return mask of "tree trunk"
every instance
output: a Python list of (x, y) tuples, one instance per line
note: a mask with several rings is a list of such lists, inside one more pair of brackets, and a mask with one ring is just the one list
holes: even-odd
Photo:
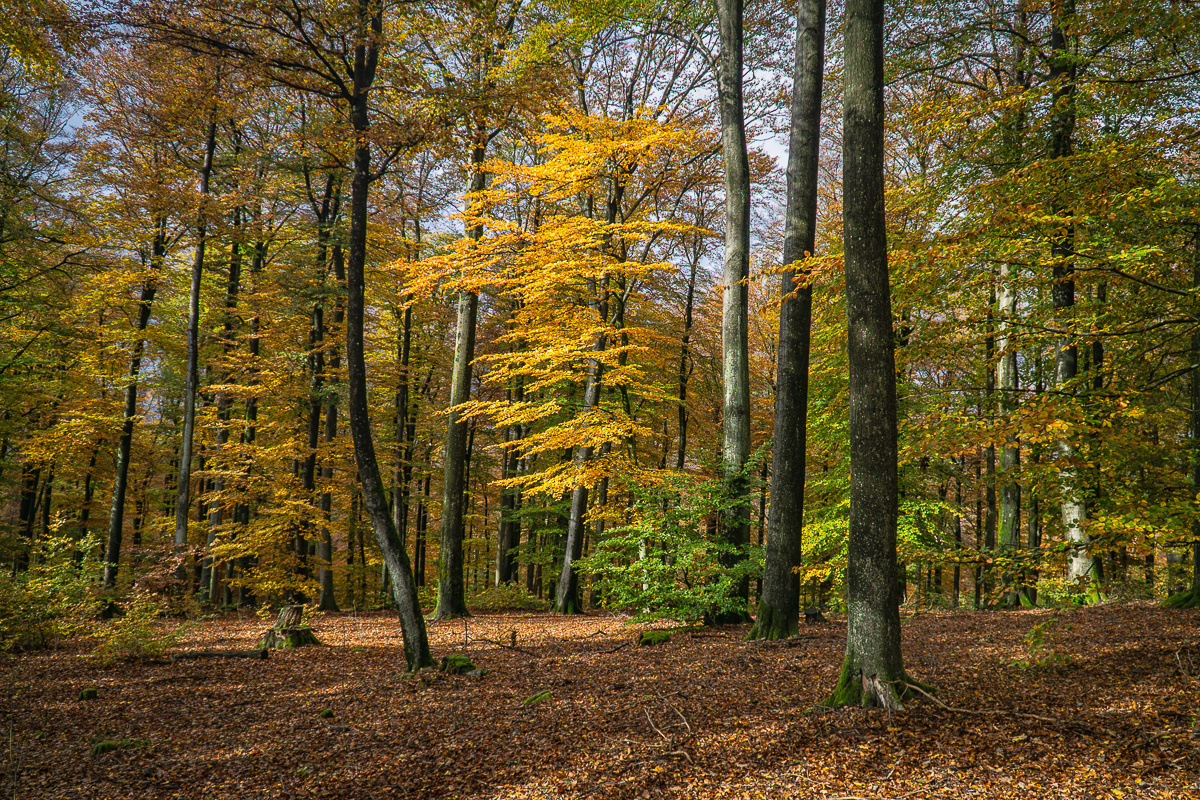
[[(334, 555), (331, 529), (332, 515), (332, 493), (326, 490), (320, 497), (320, 506), (324, 522), (318, 542), (318, 556), (321, 561), (319, 609), (323, 611), (338, 611), (332, 564)], [(345, 309), (340, 289), (345, 283), (345, 270), (342, 250), (340, 244), (334, 243), (332, 250), (332, 260), (339, 289), (334, 312), (334, 328), (344, 325)], [(324, 440), (328, 448), (336, 440), (338, 421), (337, 394), (331, 392), (325, 408)], [(338, 348), (334, 347), (328, 351), (328, 371), (332, 382), (340, 366), (340, 356)], [(328, 454), (320, 472), (327, 486), (333, 479), (332, 456)]]
[[(749, 482), (745, 470), (750, 451), (750, 415), (748, 337), (748, 304), (750, 183), (743, 104), (743, 0), (715, 0), (720, 39), (717, 83), (726, 195), (725, 244), (723, 267), (722, 326), (723, 422), (722, 462), (727, 494), (723, 507), (720, 535), (730, 551), (722, 555), (723, 567), (733, 568), (746, 557), (742, 548), (749, 542), (750, 512)], [(712, 615), (712, 621), (722, 625), (751, 621), (744, 605), (748, 596), (749, 578), (742, 578), (735, 586), (724, 608)]]
[[(1016, 347), (1012, 337), (1013, 324), (1017, 309), (1017, 296), (1013, 281), (1013, 267), (1007, 263), (1001, 263), (999, 280), (997, 339), (998, 356), (996, 382), (998, 386), (998, 408), (1001, 419), (1008, 420), (1016, 412), (1018, 381)], [(998, 478), (1000, 498), (998, 541), (1003, 556), (1007, 559), (1014, 558), (1020, 546), (1020, 487), (1016, 480), (1015, 472), (1019, 466), (1019, 444), (1015, 435), (1010, 433), (1006, 438), (1001, 457), (1001, 472)], [(1011, 586), (1015, 576), (1010, 567), (1004, 574), (1004, 585)], [(1016, 600), (1016, 596), (1008, 596), (1008, 602), (1011, 606)]]
[(371, 183), (368, 104), (367, 92), (374, 78), (378, 57), (378, 44), (383, 34), (382, 8), (376, 6), (368, 18), (368, 5), (360, 1), (359, 9), (362, 41), (356, 48), (354, 63), (354, 94), (350, 99), (351, 120), (358, 140), (355, 147), (350, 228), (348, 236), (346, 330), (349, 420), (364, 503), (384, 560), (392, 575), (393, 589), (404, 639), (405, 657), (410, 670), (433, 665), (427, 634), (405, 548), (393, 525), (372, 438), (369, 413), (364, 340), (366, 238), (368, 215), (368, 190)]
[[(582, 557), (585, 518), (588, 504), (589, 490), (587, 483), (582, 480), (571, 492), (569, 513), (563, 563), (556, 589), (555, 609), (557, 613), (570, 614), (582, 612), (577, 573), (573, 565)], [(597, 359), (592, 359), (584, 393), (580, 414), (586, 414), (598, 405), (604, 365)], [(592, 458), (593, 449), (590, 445), (576, 448), (574, 459), (576, 468), (581, 468)], [(598, 353), (606, 348), (606, 336), (602, 333), (594, 347)]]
[[(521, 490), (516, 487), (505, 486), (501, 490), (500, 528), (498, 542), (496, 581), (498, 585), (518, 580), (519, 568), (514, 550), (520, 545), (521, 522), (518, 516), (522, 503)], [(506, 447), (503, 454), (502, 474), (505, 479), (512, 479), (519, 474), (521, 460), (517, 448), (524, 434), (523, 425), (514, 423), (506, 428), (505, 437)], [(510, 395), (513, 401), (520, 403), (525, 400), (523, 378), (518, 376)]]
[(104, 587), (109, 590), (115, 587), (118, 573), (124, 523), (124, 512), (133, 432), (136, 420), (138, 379), (145, 346), (143, 334), (148, 324), (157, 287), (158, 274), (166, 254), (166, 220), (158, 217), (155, 221), (155, 233), (152, 245), (151, 271), (144, 282), (140, 293), (135, 338), (131, 355), (124, 394), (123, 419), (120, 435), (118, 439), (113, 490), (109, 514), (104, 573)]
[(841, 674), (827, 705), (863, 704), (898, 709), (908, 686), (900, 646), (899, 591), (896, 572), (896, 532), (898, 509), (896, 382), (884, 211), (883, 0), (848, 0), (845, 11), (845, 87), (843, 157), (843, 211), (849, 368), (849, 424), (851, 471), (848, 553), (848, 621), (846, 651)]
[[(1194, 493), (1200, 485), (1200, 332), (1194, 332), (1191, 338), (1190, 347), (1190, 470), (1190, 477)], [(1192, 579), (1190, 589), (1168, 598), (1165, 604), (1173, 608), (1194, 608), (1200, 606), (1200, 519), (1192, 521)], [(1192, 240), (1193, 254), (1193, 290), (1200, 291), (1200, 229), (1196, 230)], [(1151, 575), (1153, 555), (1147, 557), (1147, 576)], [(1152, 583), (1148, 576), (1148, 583)]]
[[(465, 466), (468, 429), (456, 407), (470, 399), (471, 366), (474, 356), (478, 296), (472, 291), (464, 290), (459, 293), (454, 358), (452, 373), (449, 421), (446, 438), (440, 549), (438, 559), (438, 598), (435, 619), (447, 619), (470, 615), (466, 607), (463, 580), (463, 519), (465, 496)], [(485, 155), (485, 145), (477, 142), (472, 151), (472, 173), (470, 191), (472, 195), (484, 191), (487, 176), (482, 167)], [(483, 226), (474, 226), (470, 235), (477, 243), (483, 238)]]
[[(1076, 111), (1075, 104), (1077, 71), (1075, 57), (1070, 44), (1072, 36), (1065, 26), (1074, 25), (1075, 7), (1074, 0), (1059, 0), (1051, 5), (1050, 64), (1050, 81), (1054, 89), (1050, 126), (1049, 159), (1054, 160), (1072, 156)], [(1076, 462), (1077, 449), (1069, 434), (1064, 434), (1056, 445), (1061, 485), (1061, 514), (1066, 541), (1069, 545), (1067, 576), (1070, 581), (1081, 581), (1094, 576), (1089, 537), (1084, 530), (1087, 514), (1080, 471)], [(1075, 303), (1074, 264), (1074, 226), (1069, 224), (1051, 240), (1051, 254), (1054, 261), (1052, 299), (1059, 330), (1070, 331), (1074, 326), (1069, 314)], [(1058, 392), (1072, 395), (1075, 390), (1073, 384), (1078, 372), (1076, 342), (1068, 332), (1056, 344), (1055, 382)], [(1069, 213), (1067, 209), (1055, 207), (1055, 213)]]
[(206, 243), (207, 211), (210, 178), (216, 143), (215, 107), (208, 126), (205, 155), (200, 180), (200, 208), (198, 212), (197, 237), (191, 275), (188, 312), (186, 377), (183, 404), (184, 421), (180, 447), (175, 516), (174, 547), (180, 560), (176, 575), (182, 581), (186, 575), (185, 555), (188, 542), (188, 511), (190, 502), (191, 468), (198, 377), (200, 295)]
[(783, 299), (780, 311), (771, 496), (762, 595), (750, 638), (779, 639), (798, 635), (800, 603), (800, 581), (795, 569), (801, 565), (806, 458), (808, 379), (812, 294), (802, 260), (813, 253), (815, 245), (821, 104), (824, 62), (825, 0), (799, 0), (797, 7), (797, 30), (787, 180), (787, 201), (783, 253), (785, 269), (781, 289)]

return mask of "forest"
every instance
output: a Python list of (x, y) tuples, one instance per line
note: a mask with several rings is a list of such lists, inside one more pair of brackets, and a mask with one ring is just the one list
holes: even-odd
[(617, 615), (641, 625), (726, 626), (765, 643), (802, 640), (801, 617), (846, 616), (846, 656), (827, 702), (884, 706), (889, 714), (937, 691), (902, 662), (900, 612), (1025, 608), (1047, 627), (1080, 608), (1137, 600), (1191, 616), (1200, 587), (1200, 6), (1176, 0), (713, 0), (439, 0), (432, 2), (2, 0), (8, 23), (0, 37), (0, 647), (32, 651), (92, 632), (115, 654), (160, 655), (159, 619), (300, 607), (310, 614), (388, 610), (409, 672), (433, 665), (440, 623), (498, 609)]
[[(1200, 785), (1200, 5), (1181, 0), (437, 0), (0, 0), (0, 512), (0, 650), (5, 656), (3, 786), (14, 797), (262, 796), (539, 797), (1184, 797)], [(302, 632), (325, 647), (287, 647)]]

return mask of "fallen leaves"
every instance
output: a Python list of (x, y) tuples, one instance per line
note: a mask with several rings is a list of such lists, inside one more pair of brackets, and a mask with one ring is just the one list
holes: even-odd
[[(1075, 610), (1056, 647), (1071, 655), (1070, 666), (1013, 667), (1028, 655), (1024, 635), (1049, 612), (923, 613), (904, 622), (904, 649), (909, 673), (938, 687), (937, 699), (918, 699), (903, 713), (810, 710), (835, 683), (844, 648), (844, 618), (807, 628), (803, 640), (768, 645), (742, 641), (743, 627), (679, 634), (655, 648), (615, 647), (637, 634), (614, 616), (489, 615), (429, 625), (436, 657), (462, 652), (485, 671), (479, 678), (430, 671), (406, 678), (398, 626), (391, 614), (320, 614), (312, 624), (327, 647), (274, 652), (269, 660), (213, 658), (98, 667), (83, 641), (10, 660), (5, 712), (12, 731), (4, 761), (5, 790), (18, 798), (248, 797), (553, 798), (1084, 798), (1177, 798), (1200, 793), (1200, 684), (1187, 659), (1200, 659), (1200, 611), (1167, 611), (1146, 603)], [(229, 615), (200, 624), (179, 647), (180, 651), (248, 649), (261, 631), (257, 619)], [(140, 743), (91, 754), (98, 741)], [(79, 701), (81, 689), (95, 687), (97, 699)]]

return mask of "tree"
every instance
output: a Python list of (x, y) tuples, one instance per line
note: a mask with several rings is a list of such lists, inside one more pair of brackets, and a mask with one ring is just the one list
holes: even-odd
[[(723, 262), (722, 344), (723, 412), (722, 465), (729, 496), (721, 520), (723, 540), (734, 548), (726, 559), (727, 568), (740, 558), (736, 549), (749, 542), (750, 509), (746, 469), (751, 449), (748, 332), (748, 291), (750, 248), (750, 172), (747, 150), (743, 96), (743, 0), (715, 0), (720, 43), (716, 75), (725, 181), (725, 249)], [(729, 610), (713, 616), (713, 623), (724, 624), (750, 621), (747, 611)], [(738, 597), (746, 598), (749, 584), (746, 578), (735, 591)]]
[(899, 592), (896, 569), (896, 538), (898, 502), (896, 411), (896, 380), (884, 210), (883, 0), (848, 0), (845, 15), (845, 81), (843, 159), (843, 217), (849, 359), (850, 507), (847, 586), (848, 622), (846, 653), (838, 683), (826, 703), (837, 706), (858, 703), (899, 709), (908, 689), (900, 645)]
[[(383, 135), (372, 127), (371, 93), (385, 45), (385, 5), (360, 0), (348, 9), (328, 9), (288, 3), (223, 3), (218, 10), (199, 0), (171, 16), (152, 6), (141, 6), (141, 23), (187, 49), (199, 48), (226, 54), (264, 71), (267, 77), (278, 84), (344, 104), (353, 137), (349, 226), (346, 237), (346, 360), (349, 422), (364, 505), (391, 578), (405, 644), (405, 655), (410, 669), (432, 664), (425, 627), (407, 554), (392, 519), (373, 440), (369, 411), (364, 336), (365, 282), (369, 188), (397, 154), (424, 137), (423, 126), (418, 118), (409, 118), (407, 128), (393, 120)], [(372, 150), (377, 141), (383, 144), (386, 155), (378, 171), (371, 169)], [(390, 63), (394, 78), (402, 81), (407, 71), (401, 60)], [(398, 17), (393, 24), (403, 26), (404, 17)]]
[(782, 259), (785, 266), (781, 288), (774, 430), (774, 453), (771, 480), (771, 500), (762, 594), (750, 638), (779, 639), (798, 634), (800, 580), (796, 571), (801, 561), (807, 440), (809, 341), (812, 316), (812, 288), (803, 263), (815, 250), (821, 104), (824, 67), (825, 0), (806, 0), (797, 4), (796, 52), (791, 103), (786, 217)]

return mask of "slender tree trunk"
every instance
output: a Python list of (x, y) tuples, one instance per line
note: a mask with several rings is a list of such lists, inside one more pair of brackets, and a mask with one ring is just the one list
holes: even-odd
[[(1069, 158), (1073, 152), (1073, 136), (1076, 120), (1075, 98), (1077, 68), (1071, 42), (1073, 37), (1067, 26), (1074, 26), (1075, 0), (1057, 0), (1051, 4), (1050, 65), (1050, 81), (1054, 89), (1050, 129), (1049, 159), (1053, 160)], [(1080, 471), (1077, 463), (1077, 449), (1069, 434), (1064, 434), (1056, 446), (1061, 484), (1061, 516), (1066, 540), (1070, 547), (1067, 575), (1069, 580), (1079, 581), (1092, 577), (1093, 569), (1089, 538), (1084, 530), (1087, 514)], [(1051, 254), (1054, 259), (1052, 297), (1058, 328), (1067, 332), (1074, 327), (1070, 314), (1075, 302), (1073, 225), (1069, 223), (1051, 240)], [(1055, 382), (1058, 392), (1074, 393), (1074, 381), (1078, 373), (1078, 352), (1074, 337), (1067, 333), (1056, 344)], [(1055, 206), (1056, 213), (1070, 213), (1067, 209)]]
[(785, 268), (781, 289), (783, 299), (780, 311), (771, 496), (762, 596), (750, 638), (779, 639), (798, 635), (801, 584), (795, 569), (801, 565), (807, 434), (807, 409), (812, 290), (800, 261), (812, 254), (815, 246), (821, 103), (824, 64), (825, 0), (799, 0), (797, 4), (797, 28), (787, 183), (787, 201), (783, 253)]
[(117, 580), (124, 525), (124, 513), (133, 433), (136, 421), (138, 380), (145, 346), (143, 335), (148, 324), (157, 287), (158, 274), (166, 253), (166, 220), (158, 217), (155, 221), (155, 231), (152, 247), (150, 270), (142, 286), (140, 293), (135, 335), (124, 392), (123, 419), (121, 432), (118, 438), (113, 490), (109, 514), (103, 584), (107, 590), (114, 588)]
[[(1200, 331), (1193, 333), (1190, 343), (1190, 471), (1190, 478), (1195, 492), (1200, 485)], [(1193, 520), (1191, 527), (1192, 537), (1192, 579), (1190, 588), (1167, 599), (1166, 606), (1174, 608), (1194, 608), (1200, 605), (1200, 520)], [(1200, 291), (1200, 228), (1193, 234), (1192, 247), (1193, 270), (1192, 281), (1193, 290)], [(1146, 557), (1146, 576), (1152, 575), (1153, 555)], [(1148, 576), (1148, 583), (1152, 583)]]
[(849, 422), (851, 473), (848, 554), (848, 622), (845, 658), (839, 680), (826, 705), (864, 704), (899, 709), (908, 682), (901, 653), (896, 551), (898, 504), (895, 347), (891, 309), (884, 210), (883, 0), (847, 0), (845, 12), (845, 85), (843, 159), (843, 211), (849, 368)]
[[(230, 256), (228, 278), (226, 286), (225, 315), (221, 337), (223, 354), (227, 361), (235, 346), (235, 317), (240, 291), (242, 264), (242, 244), (240, 235), (235, 234)], [(225, 470), (218, 466), (213, 482), (213, 490), (218, 499), (209, 506), (207, 544), (210, 550), (215, 543), (218, 531), (224, 523), (226, 503), (222, 496), (226, 487)], [(217, 416), (219, 425), (216, 437), (216, 459), (223, 454), (228, 444), (232, 402), (227, 392), (221, 391), (217, 397)], [(209, 603), (220, 605), (222, 600), (220, 566), (210, 554), (205, 558), (205, 573), (201, 580), (201, 591), (206, 593)], [(240, 231), (241, 215), (239, 210), (235, 210), (233, 219), (235, 231)], [(230, 377), (227, 367), (222, 366), (221, 383), (226, 383)]]
[[(520, 545), (521, 523), (519, 516), (522, 501), (521, 490), (517, 487), (504, 486), (501, 490), (501, 516), (497, 557), (497, 585), (517, 580), (519, 576), (519, 567), (514, 550)], [(518, 452), (518, 446), (524, 435), (523, 425), (514, 423), (506, 428), (502, 470), (504, 478), (511, 479), (518, 476), (521, 462)], [(525, 399), (523, 378), (518, 376), (510, 395), (514, 402), (521, 403)]]
[[(730, 551), (721, 556), (725, 568), (733, 568), (746, 557), (742, 549), (749, 541), (750, 515), (749, 481), (745, 471), (750, 452), (750, 413), (748, 339), (748, 311), (750, 182), (743, 103), (743, 0), (715, 0), (720, 40), (717, 80), (726, 197), (725, 246), (723, 265), (722, 333), (723, 412), (722, 462), (728, 495), (722, 515), (721, 538)], [(751, 621), (744, 604), (748, 597), (748, 577), (738, 581), (725, 607), (711, 616), (717, 624), (733, 624)]]
[[(1013, 324), (1017, 309), (1017, 296), (1013, 281), (1013, 268), (1007, 263), (1001, 263), (999, 280), (997, 339), (998, 356), (996, 382), (998, 386), (998, 408), (1001, 419), (1008, 420), (1016, 412), (1018, 381), (1016, 347), (1012, 336)], [(998, 535), (1000, 549), (1006, 559), (1014, 558), (1020, 546), (1020, 488), (1015, 475), (1020, 459), (1019, 444), (1014, 433), (1007, 436), (1001, 457), (1001, 472), (998, 479), (1000, 494), (999, 526)], [(1004, 585), (1011, 586), (1015, 576), (1010, 568), (1004, 574)], [(1010, 594), (1007, 600), (1010, 605), (1016, 603), (1016, 597)]]
[[(320, 503), (323, 519), (323, 524), (318, 543), (318, 556), (321, 561), (319, 609), (326, 611), (338, 611), (332, 565), (334, 554), (332, 538), (332, 493), (327, 490), (321, 494)], [(330, 391), (325, 409), (324, 438), (327, 448), (326, 459), (320, 474), (328, 487), (333, 477), (331, 446), (336, 439), (338, 427), (338, 406), (336, 393)], [(332, 261), (339, 290), (335, 304), (333, 325), (335, 329), (344, 325), (345, 309), (341, 288), (345, 285), (345, 270), (342, 247), (338, 242), (332, 246)], [(333, 382), (340, 366), (340, 354), (338, 348), (334, 347), (328, 350), (327, 364), (330, 377), (328, 382)]]
[[(438, 558), (438, 600), (435, 619), (447, 619), (470, 615), (466, 607), (463, 580), (463, 519), (465, 496), (465, 460), (468, 431), (466, 422), (455, 408), (470, 399), (471, 363), (474, 358), (478, 296), (472, 291), (464, 290), (459, 293), (454, 358), (452, 373), (449, 421), (446, 438), (440, 548)], [(485, 146), (477, 142), (472, 151), (472, 172), (470, 192), (474, 195), (486, 187), (486, 175), (482, 167), (485, 156)], [(470, 235), (477, 243), (483, 238), (483, 226), (474, 226)]]
[(350, 229), (348, 237), (346, 326), (349, 420), (364, 503), (385, 563), (389, 569), (403, 635), (406, 661), (410, 670), (433, 664), (428, 639), (407, 554), (392, 522), (372, 437), (369, 413), (364, 340), (366, 238), (368, 214), (368, 193), (371, 180), (368, 105), (368, 90), (374, 78), (378, 57), (378, 43), (383, 35), (382, 8), (359, 0), (362, 43), (356, 47), (354, 63), (354, 95), (350, 99), (351, 120), (357, 137), (354, 159)]
[(180, 559), (176, 577), (183, 581), (186, 575), (186, 551), (188, 543), (188, 513), (190, 502), (192, 454), (198, 381), (199, 322), (201, 282), (207, 238), (207, 207), (210, 177), (216, 144), (215, 108), (208, 124), (205, 155), (200, 178), (200, 208), (198, 212), (197, 237), (191, 274), (188, 313), (186, 378), (183, 402), (184, 420), (180, 447), (175, 516), (174, 547)]
[(687, 406), (687, 398), (688, 384), (692, 368), (690, 340), (692, 331), (696, 280), (696, 276), (701, 256), (698, 248), (691, 259), (688, 286), (686, 294), (677, 381), (677, 410), (678, 438), (675, 463), (676, 470), (683, 471), (686, 459), (687, 440), (689, 413)]
[[(578, 582), (578, 573), (573, 564), (582, 557), (585, 519), (588, 504), (589, 488), (586, 482), (581, 480), (570, 493), (570, 511), (567, 523), (567, 531), (563, 562), (556, 590), (555, 611), (564, 614), (578, 613), (582, 611)], [(599, 404), (603, 365), (598, 359), (591, 359), (587, 381), (585, 387), (581, 414), (586, 414)], [(593, 449), (590, 445), (577, 447), (574, 456), (575, 468), (580, 469), (592, 458)], [(594, 348), (595, 352), (602, 352), (606, 346), (606, 337), (602, 332)]]

